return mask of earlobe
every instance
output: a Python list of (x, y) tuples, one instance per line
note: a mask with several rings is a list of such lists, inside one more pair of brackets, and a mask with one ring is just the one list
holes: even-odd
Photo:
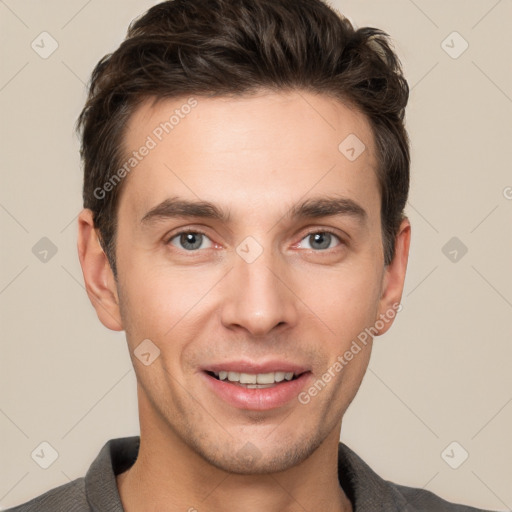
[(382, 335), (389, 329), (392, 324), (397, 312), (401, 309), (400, 303), (403, 291), (409, 252), (411, 233), (411, 228), (409, 220), (406, 217), (402, 222), (395, 239), (395, 253), (392, 261), (384, 270), (383, 286), (378, 311), (378, 317), (375, 322), (378, 328), (378, 335)]
[(84, 209), (78, 216), (78, 241), (77, 245), (79, 258), (83, 274), (87, 294), (100, 320), (107, 328), (117, 331), (123, 330), (120, 312), (117, 288), (113, 274), (107, 258), (100, 244), (94, 225), (92, 210)]

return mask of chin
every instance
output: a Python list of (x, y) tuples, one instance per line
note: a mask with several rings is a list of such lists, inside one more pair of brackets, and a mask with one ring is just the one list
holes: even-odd
[[(274, 443), (261, 443), (248, 441), (239, 443), (232, 442), (223, 448), (217, 446), (215, 452), (203, 447), (195, 447), (198, 455), (217, 468), (230, 473), (242, 475), (268, 474), (284, 471), (300, 464), (312, 454), (322, 442), (318, 439), (310, 437), (306, 439), (296, 440), (285, 443), (279, 440)], [(241, 448), (234, 450), (234, 444), (241, 444)]]

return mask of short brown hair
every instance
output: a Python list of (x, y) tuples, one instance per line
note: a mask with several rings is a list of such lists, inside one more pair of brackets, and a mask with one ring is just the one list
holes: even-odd
[(409, 187), (409, 140), (404, 125), (405, 109), (409, 94), (409, 87), (402, 73), (400, 61), (393, 50), (387, 33), (372, 27), (355, 29), (349, 21), (321, 0), (169, 0), (156, 5), (130, 24), (126, 38), (116, 51), (102, 58), (92, 73), (87, 102), (77, 121), (77, 128), (81, 136), (81, 155), (84, 167), (83, 199), (85, 208), (91, 209), (103, 249), (116, 277), (115, 242), (118, 201), (123, 182), (99, 198), (97, 192), (118, 170), (123, 160), (123, 138), (128, 119), (142, 100), (153, 97), (159, 99), (196, 95), (211, 97), (249, 94), (259, 89), (278, 91), (294, 89), (329, 95), (355, 107), (368, 117), (375, 139), (379, 164), (377, 172), (381, 196), (381, 213), (385, 265), (393, 259), (396, 234), (403, 218)]

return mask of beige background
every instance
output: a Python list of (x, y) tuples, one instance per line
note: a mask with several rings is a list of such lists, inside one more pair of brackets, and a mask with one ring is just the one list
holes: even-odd
[[(393, 38), (412, 90), (406, 121), (412, 141), (412, 187), (407, 212), (413, 224), (413, 238), (402, 311), (390, 332), (376, 341), (370, 367), (359, 394), (345, 417), (341, 437), (383, 477), (407, 485), (423, 487), (453, 501), (499, 510), (512, 510), (512, 371), (512, 326), (512, 142), (511, 1), (352, 0), (332, 2), (360, 27), (369, 25), (385, 29)], [(0, 191), (1, 255), (0, 278), (1, 335), (0, 412), (1, 447), (0, 508), (6, 508), (83, 475), (99, 450), (109, 438), (138, 434), (135, 379), (122, 333), (109, 332), (99, 323), (84, 290), (76, 249), (76, 217), (81, 207), (81, 172), (73, 126), (84, 100), (84, 86), (95, 63), (120, 43), (130, 20), (156, 2), (141, 0), (30, 0), (0, 0), (2, 66), (0, 71), (1, 153), (2, 186)], [(30, 454), (45, 440), (60, 456), (46, 471), (36, 464)], [(450, 468), (440, 454), (454, 440), (470, 454), (458, 469)], [(60, 45), (53, 54), (44, 60), (30, 46), (46, 30)], [(50, 238), (58, 252), (44, 264), (31, 250), (42, 237)], [(469, 251), (453, 263), (441, 250), (455, 236)], [(470, 46), (457, 59), (448, 55), (462, 49), (463, 40), (453, 35), (441, 44), (455, 30)], [(461, 448), (455, 448), (452, 460), (460, 458)]]

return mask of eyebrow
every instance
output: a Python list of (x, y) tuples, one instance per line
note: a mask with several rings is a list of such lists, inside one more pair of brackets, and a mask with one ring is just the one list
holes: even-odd
[[(149, 225), (159, 221), (174, 218), (189, 217), (216, 220), (229, 225), (231, 217), (230, 212), (208, 201), (192, 201), (173, 197), (163, 201), (148, 211), (141, 219), (141, 224)], [(343, 215), (353, 218), (361, 223), (365, 223), (368, 216), (366, 210), (351, 198), (337, 196), (335, 197), (314, 197), (295, 204), (284, 214), (283, 218), (294, 220), (313, 218), (329, 217)]]

